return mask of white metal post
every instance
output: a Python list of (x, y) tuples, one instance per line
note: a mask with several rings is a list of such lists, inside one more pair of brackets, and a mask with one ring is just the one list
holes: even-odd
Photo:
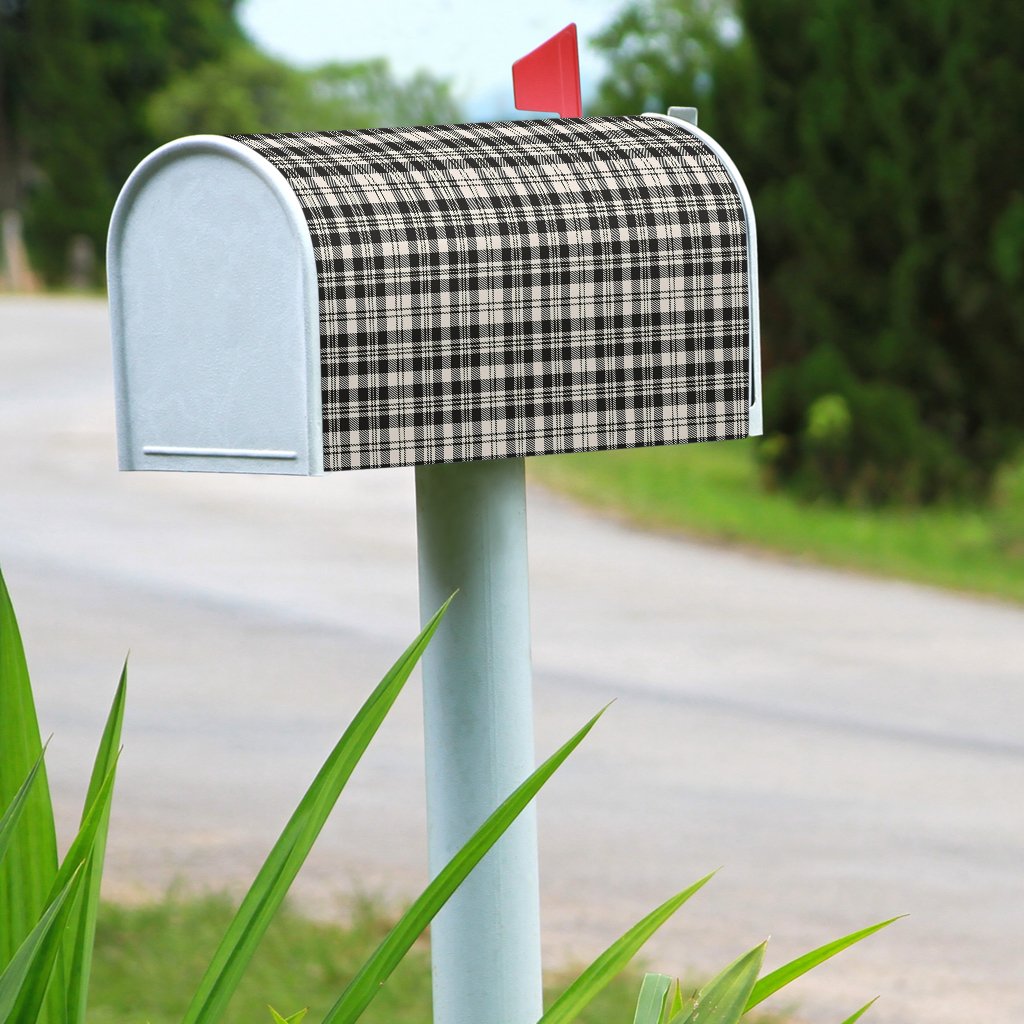
[[(417, 466), (416, 481), (421, 616), (425, 622), (454, 590), (459, 591), (423, 660), (427, 798), (430, 871), (436, 873), (481, 823), (534, 768), (524, 459)], [(434, 1024), (535, 1024), (542, 1011), (538, 867), (535, 817), (532, 806), (517, 820), (437, 916), (432, 927)]]

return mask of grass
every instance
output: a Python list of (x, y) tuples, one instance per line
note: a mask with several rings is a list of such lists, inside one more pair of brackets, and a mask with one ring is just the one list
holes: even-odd
[[(233, 903), (221, 896), (186, 898), (172, 895), (159, 903), (133, 907), (104, 903), (99, 916), (88, 1024), (179, 1024), (189, 998), (233, 914)], [(286, 905), (273, 923), (223, 1019), (223, 1024), (269, 1024), (268, 1003), (284, 1015), (309, 1006), (309, 1022), (319, 1021), (395, 920), (373, 901), (361, 899), (348, 905), (344, 926), (308, 920)], [(425, 942), (419, 942), (399, 967), (361, 1020), (367, 1024), (431, 1024), (429, 951)], [(639, 970), (622, 974), (579, 1017), (580, 1024), (631, 1024), (641, 975)], [(566, 978), (552, 979), (558, 990)]]
[(640, 449), (530, 459), (531, 478), (583, 502), (647, 527), (680, 532), (715, 541), (750, 545), (826, 564), (1024, 602), (1024, 471), (1014, 469), (1003, 508), (938, 507), (923, 509), (860, 509), (799, 502), (786, 493), (762, 490), (751, 440), (715, 444)]

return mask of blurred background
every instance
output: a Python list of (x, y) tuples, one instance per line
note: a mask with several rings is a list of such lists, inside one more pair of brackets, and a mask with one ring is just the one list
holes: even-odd
[(348, 128), (513, 117), (508, 64), (571, 19), (580, 25), (585, 113), (592, 115), (634, 113), (690, 103), (742, 170), (755, 202), (760, 248), (767, 426), (764, 442), (702, 451), (695, 465), (677, 452), (609, 457), (618, 484), (599, 478), (601, 462), (564, 460), (543, 470), (588, 500), (620, 505), (646, 520), (797, 551), (826, 560), (1024, 599), (1024, 400), (1024, 199), (1019, 171), (1024, 162), (1024, 9), (1008, 0), (863, 3), (859, 0), (638, 0), (531, 0), (503, 7), (468, 0), (411, 4), (350, 4), (311, 0), (0, 0), (0, 208), (3, 212), (3, 286), (9, 290), (102, 287), (104, 237), (114, 198), (131, 169), (153, 147), (184, 134)]
[[(770, 964), (896, 912), (912, 916), (802, 984), (787, 1022), (838, 1020), (879, 991), (878, 1024), (1017, 1024), (1024, 1014), (1024, 668), (1024, 4), (1002, 0), (524, 0), (502, 6), (472, 0), (0, 0), (0, 559), (18, 610), (37, 687), (57, 811), (69, 835), (122, 653), (132, 647), (131, 691), (104, 891), (118, 903), (101, 918), (95, 1024), (138, 1019), (169, 1024), (228, 911), (195, 892), (240, 892), (344, 721), (417, 627), (412, 473), (330, 474), (322, 480), (117, 473), (102, 251), (112, 204), (131, 169), (153, 148), (182, 134), (314, 130), (523, 117), (512, 109), (510, 64), (573, 20), (579, 25), (584, 113), (594, 117), (693, 105), (749, 184), (758, 224), (765, 423), (764, 439), (528, 460), (538, 749), (549, 751), (609, 698), (622, 698), (540, 801), (545, 949), (554, 968), (592, 955), (647, 909), (718, 863), (728, 867), (707, 897), (650, 948), (651, 965), (673, 974), (711, 971), (771, 931)], [(270, 946), (230, 1024), (263, 1019), (266, 1004), (327, 1006), (346, 979), (345, 943), (374, 943), (389, 912), (424, 880), (421, 717), (415, 686), (401, 699), (338, 822), (329, 824), (297, 887), (302, 912), (348, 921), (344, 935), (296, 917)], [(422, 1024), (429, 978), (423, 958), (371, 1021)], [(632, 1019), (633, 979), (592, 1024)], [(339, 915), (338, 892), (360, 896)]]

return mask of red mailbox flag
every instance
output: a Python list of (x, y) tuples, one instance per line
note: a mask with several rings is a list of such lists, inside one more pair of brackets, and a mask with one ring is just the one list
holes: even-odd
[(582, 113), (576, 25), (572, 23), (528, 54), (514, 63), (512, 69), (515, 107), (519, 110), (539, 112), (556, 112), (562, 117), (581, 117)]

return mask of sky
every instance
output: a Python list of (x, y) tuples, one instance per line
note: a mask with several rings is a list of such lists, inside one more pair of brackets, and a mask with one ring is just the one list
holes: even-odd
[(401, 78), (421, 67), (452, 80), (471, 120), (507, 114), (513, 110), (510, 64), (573, 21), (578, 27), (584, 114), (605, 66), (601, 58), (586, 41), (610, 22), (625, 0), (515, 0), (502, 4), (487, 0), (324, 0), (244, 0), (240, 18), (252, 38), (266, 51), (301, 65), (385, 56)]

